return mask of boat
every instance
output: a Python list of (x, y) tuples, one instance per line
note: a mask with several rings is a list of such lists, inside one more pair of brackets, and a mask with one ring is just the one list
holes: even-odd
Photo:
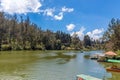
[(105, 57), (101, 57), (96, 61), (99, 62), (107, 62), (107, 59)]
[(97, 62), (108, 62), (105, 60), (97, 60)]
[(107, 62), (116, 63), (120, 63), (120, 60), (110, 59), (108, 59)]
[(98, 60), (99, 55), (98, 57), (98, 55), (97, 55), (90, 56), (90, 59), (93, 60)]
[(100, 54), (95, 54), (90, 57), (91, 60), (98, 60), (102, 59), (102, 62), (104, 58), (105, 60), (105, 55), (103, 54), (98, 53)]
[(79, 75), (77, 75), (77, 79), (75, 80), (103, 80), (89, 75), (81, 74)]
[(114, 66), (106, 68), (107, 71), (119, 72), (120, 72), (120, 68), (117, 67), (117, 66)]
[(98, 58), (94, 57), (89, 58), (92, 60), (98, 60)]

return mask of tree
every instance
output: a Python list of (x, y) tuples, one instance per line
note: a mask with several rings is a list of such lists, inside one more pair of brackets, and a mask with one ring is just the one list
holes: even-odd
[[(104, 39), (104, 41), (106, 41), (106, 46), (107, 44), (112, 43), (112, 45), (111, 46), (113, 50), (120, 50), (120, 20), (119, 19), (115, 19), (113, 18), (109, 24), (109, 26), (108, 26), (108, 30), (104, 33), (103, 39)], [(106, 47), (107, 47), (107, 46)]]
[(47, 50), (51, 50), (55, 49), (55, 40), (56, 42), (55, 34), (49, 30), (45, 31), (47, 32), (44, 32), (42, 41), (45, 46), (45, 47)]
[(55, 49), (57, 50), (61, 50), (61, 45), (62, 47), (61, 40), (57, 39), (55, 43)]
[(85, 35), (84, 38), (84, 44), (85, 48), (87, 48), (91, 46), (91, 40), (89, 36), (90, 35)]
[(65, 33), (61, 31), (57, 31), (55, 36), (57, 40), (60, 40), (63, 46), (70, 46), (71, 42), (71, 38), (70, 34)]
[(81, 49), (82, 49), (82, 44), (77, 34), (75, 32), (72, 37), (72, 45), (76, 50)]
[(2, 42), (4, 35), (5, 31), (4, 26), (4, 14), (0, 12), (0, 49), (1, 51)]

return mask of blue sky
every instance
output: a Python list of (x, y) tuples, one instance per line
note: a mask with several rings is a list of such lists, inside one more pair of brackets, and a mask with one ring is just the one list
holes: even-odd
[(24, 15), (24, 17), (29, 16), (31, 21), (35, 23), (44, 30), (49, 29), (53, 31), (55, 31), (60, 30), (71, 34), (71, 35), (75, 33), (82, 39), (84, 35), (88, 34), (91, 38), (98, 39), (99, 39), (107, 28), (108, 26), (109, 21), (110, 23), (111, 18), (119, 18), (120, 16), (120, 0), (0, 0), (0, 10), (12, 15), (16, 13), (16, 14), (20, 15)]

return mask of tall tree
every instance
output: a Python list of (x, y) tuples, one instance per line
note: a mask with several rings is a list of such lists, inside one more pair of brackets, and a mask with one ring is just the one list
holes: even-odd
[[(113, 18), (110, 23), (109, 23), (108, 30), (105, 32), (103, 39), (107, 42), (106, 45), (110, 43), (113, 43), (111, 44), (111, 47), (113, 50), (120, 50), (120, 20), (119, 19), (115, 19)], [(106, 47), (107, 47), (107, 46)]]
[(84, 38), (84, 44), (85, 48), (87, 48), (91, 46), (91, 40), (89, 36), (90, 35), (85, 35)]
[(56, 39), (61, 41), (62, 45), (66, 46), (70, 46), (71, 42), (71, 38), (70, 34), (65, 33), (61, 31), (57, 31), (55, 37), (56, 35)]
[(77, 34), (75, 32), (72, 37), (72, 45), (76, 50), (81, 49), (82, 49), (82, 44)]
[(2, 42), (4, 35), (5, 31), (4, 26), (4, 14), (0, 12), (0, 49), (1, 51)]

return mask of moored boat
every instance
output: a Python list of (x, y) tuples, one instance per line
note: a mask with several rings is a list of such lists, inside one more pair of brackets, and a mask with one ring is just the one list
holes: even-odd
[(97, 54), (95, 54), (89, 57), (91, 58), (89, 59), (93, 60), (97, 60), (99, 57), (99, 55)]
[(120, 72), (120, 68), (117, 67), (117, 66), (114, 66), (106, 68), (107, 71), (119, 72)]

